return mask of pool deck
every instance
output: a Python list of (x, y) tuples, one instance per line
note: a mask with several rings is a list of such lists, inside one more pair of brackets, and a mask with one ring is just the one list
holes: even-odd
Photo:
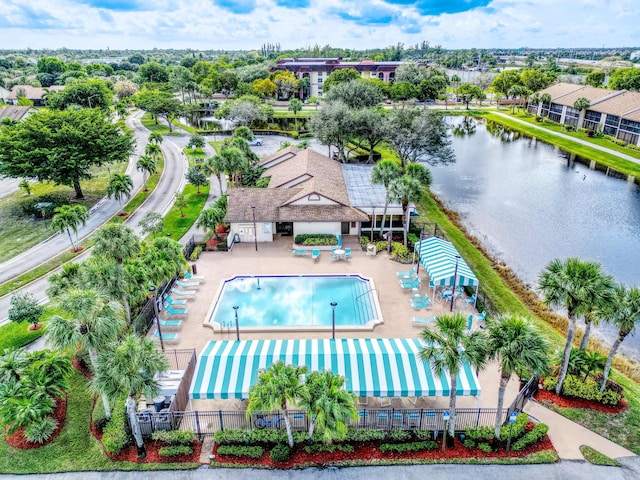
[[(355, 238), (345, 237), (344, 246), (352, 249), (352, 259), (348, 262), (332, 259), (327, 251), (323, 251), (316, 263), (310, 256), (296, 256), (292, 254), (292, 237), (284, 237), (272, 243), (259, 243), (257, 253), (253, 244), (237, 244), (231, 252), (203, 252), (197, 263), (197, 274), (205, 277), (192, 300), (187, 301), (188, 315), (175, 317), (184, 319), (178, 343), (166, 344), (166, 348), (195, 348), (198, 354), (210, 340), (233, 340), (237, 334), (233, 328), (215, 332), (210, 327), (203, 324), (222, 281), (236, 275), (303, 274), (359, 274), (373, 279), (381, 307), (384, 323), (371, 330), (349, 331), (337, 330), (337, 336), (344, 338), (415, 338), (423, 328), (411, 323), (412, 316), (428, 317), (449, 311), (449, 304), (437, 299), (429, 309), (414, 310), (407, 300), (413, 295), (401, 289), (398, 283), (396, 272), (409, 270), (412, 265), (403, 265), (391, 260), (385, 251), (375, 256), (368, 256), (361, 249)], [(458, 397), (457, 406), (496, 408), (499, 375), (494, 365), (490, 365), (478, 375), (483, 391), (480, 397)], [(331, 332), (329, 327), (326, 331), (304, 331), (254, 332), (240, 331), (241, 339), (285, 339), (330, 338)], [(232, 401), (193, 401), (193, 408), (202, 409), (230, 408)], [(449, 398), (423, 398), (418, 399), (416, 407), (447, 407)], [(477, 314), (471, 305), (459, 299), (453, 308), (466, 316), (472, 313)], [(507, 407), (517, 393), (518, 384), (515, 380), (509, 383), (505, 400)], [(393, 400), (393, 407), (416, 408), (406, 400), (397, 398)], [(369, 398), (369, 407), (378, 406), (378, 400)], [(474, 322), (473, 329), (479, 328), (478, 322)], [(162, 313), (163, 318), (174, 318)], [(421, 269), (420, 278), (425, 278)], [(327, 316), (331, 312), (328, 305)]]

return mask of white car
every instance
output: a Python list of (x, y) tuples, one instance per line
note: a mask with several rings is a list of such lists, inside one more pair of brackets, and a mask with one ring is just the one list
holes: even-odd
[(262, 139), (260, 138), (254, 138), (253, 140), (249, 141), (249, 144), (252, 146), (262, 146)]

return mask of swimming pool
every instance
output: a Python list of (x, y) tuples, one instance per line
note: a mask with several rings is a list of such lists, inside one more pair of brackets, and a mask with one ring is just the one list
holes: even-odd
[(238, 306), (237, 312), (240, 329), (263, 330), (295, 330), (299, 329), (322, 330), (332, 329), (332, 302), (336, 302), (335, 311), (335, 324), (337, 329), (372, 329), (377, 324), (382, 323), (382, 317), (373, 281), (359, 275), (270, 275), (266, 276), (237, 276), (223, 281), (204, 323), (215, 329), (235, 329), (235, 313), (234, 306)]

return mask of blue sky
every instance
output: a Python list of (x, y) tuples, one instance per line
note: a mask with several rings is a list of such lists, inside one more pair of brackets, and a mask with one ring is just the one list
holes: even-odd
[(205, 49), (258, 49), (263, 43), (279, 43), (283, 49), (320, 45), (360, 49), (400, 44), (410, 45), (424, 41), (447, 48), (540, 47), (591, 47), (640, 46), (640, 11), (635, 0), (6, 0), (0, 0), (0, 48), (70, 48), (121, 49), (182, 48)]

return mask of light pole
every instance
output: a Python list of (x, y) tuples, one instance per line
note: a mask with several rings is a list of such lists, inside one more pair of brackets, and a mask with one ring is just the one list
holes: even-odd
[(330, 304), (332, 308), (332, 339), (335, 340), (335, 307), (337, 306), (337, 302), (333, 301), (335, 302), (331, 302)]
[(258, 252), (257, 237), (256, 221), (255, 212), (256, 206), (254, 205), (250, 208), (252, 208), (253, 221), (254, 233), (254, 237), (255, 251)]
[(156, 290), (154, 286), (150, 286), (149, 289), (150, 293), (151, 293), (154, 312), (158, 334), (160, 342), (161, 350), (164, 351), (164, 345), (162, 332), (160, 323), (159, 319), (159, 315), (156, 296), (155, 291)]
[(450, 312), (452, 311), (455, 298), (457, 277), (458, 264), (459, 260), (461, 257), (458, 255), (455, 256), (456, 260), (456, 263), (454, 273), (453, 284), (451, 298)]
[(237, 341), (241, 340), (240, 339), (239, 327), (238, 312), (239, 307), (238, 305), (234, 305), (233, 308), (235, 312), (235, 319), (236, 333)]

